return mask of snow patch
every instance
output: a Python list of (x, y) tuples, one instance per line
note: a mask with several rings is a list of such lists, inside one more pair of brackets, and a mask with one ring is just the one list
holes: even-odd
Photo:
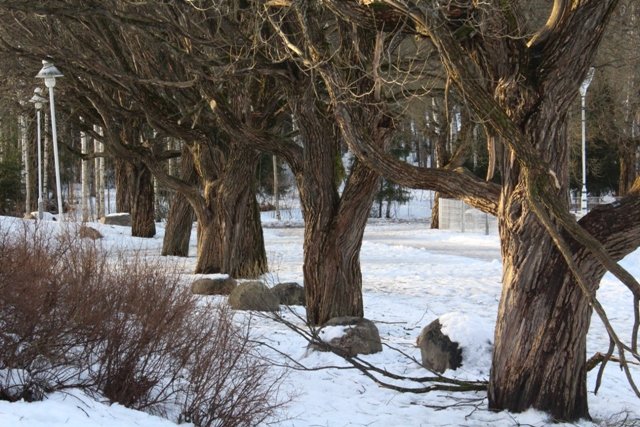
[(337, 325), (339, 326), (326, 326), (321, 329), (318, 333), (320, 339), (324, 342), (329, 343), (335, 339), (341, 338), (347, 333), (345, 332), (351, 328), (347, 326)]
[(450, 312), (439, 317), (443, 334), (447, 335), (452, 341), (457, 342), (462, 349), (463, 353), (463, 366), (466, 371), (473, 367), (487, 372), (491, 362), (491, 357), (493, 345), (493, 325), (483, 318), (460, 312)]

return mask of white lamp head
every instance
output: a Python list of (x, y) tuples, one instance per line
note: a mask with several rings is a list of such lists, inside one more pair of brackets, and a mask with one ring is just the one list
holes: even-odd
[(51, 61), (44, 59), (42, 62), (43, 66), (36, 76), (36, 78), (40, 78), (44, 79), (46, 87), (51, 88), (55, 86), (55, 79), (59, 77), (63, 77), (63, 74), (55, 67)]
[(34, 94), (30, 100), (28, 101), (34, 104), (37, 110), (41, 110), (44, 104), (47, 103), (47, 99), (41, 96), (42, 92), (42, 88), (38, 87), (34, 89)]
[(595, 67), (590, 67), (587, 74), (580, 87), (580, 93), (582, 97), (586, 96), (586, 93), (588, 88), (591, 83), (594, 76), (595, 71)]

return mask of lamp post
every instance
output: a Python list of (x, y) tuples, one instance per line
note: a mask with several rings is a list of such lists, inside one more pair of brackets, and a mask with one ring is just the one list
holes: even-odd
[(52, 125), (52, 133), (53, 143), (54, 161), (56, 180), (56, 187), (58, 210), (60, 221), (64, 220), (60, 174), (59, 156), (58, 154), (57, 135), (56, 120), (54, 98), (54, 89), (56, 82), (56, 78), (64, 76), (49, 60), (45, 59), (42, 61), (43, 67), (35, 77), (44, 79), (45, 85), (49, 89), (50, 105), (50, 110)]
[(36, 110), (37, 134), (37, 155), (38, 165), (37, 169), (38, 179), (38, 219), (42, 221), (43, 215), (43, 199), (42, 166), (41, 143), (41, 110), (43, 106), (47, 101), (46, 98), (42, 97), (42, 89), (38, 87), (34, 90), (34, 94), (29, 101), (34, 104)]
[(582, 179), (581, 202), (581, 215), (586, 215), (587, 211), (587, 191), (586, 182), (587, 178), (586, 171), (586, 93), (594, 75), (595, 69), (591, 67), (580, 87), (581, 101), (581, 111), (582, 133)]

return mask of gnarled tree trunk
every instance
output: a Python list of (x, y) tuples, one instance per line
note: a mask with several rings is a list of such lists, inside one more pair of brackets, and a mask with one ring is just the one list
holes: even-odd
[(304, 262), (303, 267), (307, 306), (307, 319), (312, 324), (322, 324), (334, 317), (347, 316), (364, 317), (362, 295), (362, 276), (360, 266), (360, 252), (365, 226), (374, 197), (379, 175), (361, 163), (356, 163), (347, 184), (351, 188), (346, 188), (339, 206), (331, 213), (325, 211), (324, 216), (313, 213), (309, 197), (302, 197), (305, 215)]
[[(530, 213), (516, 215), (528, 209), (516, 203), (506, 203), (505, 218), (501, 221), (503, 242), (504, 284), (495, 336), (495, 343), (489, 391), (489, 404), (491, 408), (520, 412), (532, 407), (549, 412), (556, 421), (589, 418), (586, 373), (586, 338), (591, 318), (592, 310), (588, 300), (574, 280), (571, 272), (542, 227)], [(635, 196), (622, 200), (617, 206), (605, 205), (596, 208), (586, 217), (581, 220), (581, 225), (602, 242), (609, 253), (615, 260), (619, 260), (633, 250), (640, 238), (639, 184), (635, 188)], [(573, 242), (574, 260), (588, 281), (591, 291), (595, 290), (607, 270), (585, 249)], [(524, 238), (532, 239), (536, 244), (524, 244)]]
[(304, 173), (297, 176), (305, 224), (303, 273), (307, 305), (307, 320), (312, 324), (321, 325), (333, 317), (346, 316), (363, 317), (362, 284), (359, 255), (367, 219), (374, 199), (379, 177), (377, 173), (359, 162), (355, 163), (341, 196), (337, 192), (337, 159), (341, 157), (337, 130), (326, 112), (319, 111), (312, 96), (308, 93), (296, 106), (296, 119), (304, 145)]
[(256, 170), (259, 158), (259, 152), (241, 147), (235, 147), (226, 154), (224, 172), (220, 177), (218, 185), (215, 216), (218, 224), (221, 242), (220, 253), (222, 270), (234, 277), (254, 278), (268, 271), (267, 261), (259, 208), (255, 195)]
[[(502, 172), (504, 179), (499, 218), (503, 265), (503, 288), (496, 327), (494, 349), (489, 391), (489, 407), (520, 412), (532, 406), (548, 412), (558, 420), (588, 418), (586, 379), (586, 338), (592, 313), (586, 296), (574, 282), (568, 267), (543, 225), (539, 222), (526, 197), (526, 183), (522, 167), (505, 160)], [(565, 118), (552, 110), (544, 109), (530, 119), (527, 136), (532, 145), (540, 147), (549, 144), (544, 158), (558, 179), (557, 198), (562, 201), (568, 190), (568, 169)], [(591, 286), (595, 286), (596, 278), (591, 276)]]
[(204, 198), (196, 199), (194, 208), (198, 222), (198, 257), (195, 273), (226, 273), (234, 277), (254, 278), (268, 271), (258, 205), (255, 196), (254, 186), (258, 155), (254, 150), (234, 146), (223, 153), (220, 149), (210, 145), (205, 146), (199, 145), (194, 151), (195, 165), (201, 180)]

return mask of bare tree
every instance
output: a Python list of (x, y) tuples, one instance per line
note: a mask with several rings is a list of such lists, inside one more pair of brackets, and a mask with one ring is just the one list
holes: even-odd
[[(63, 29), (41, 47), (33, 40), (33, 34), (22, 32), (26, 27), (4, 34), (5, 44), (16, 53), (31, 57), (40, 56), (45, 49), (69, 60), (60, 62), (72, 84), (68, 86), (69, 97), (75, 96), (78, 110), (87, 109), (83, 114), (104, 125), (105, 139), (110, 145), (109, 150), (127, 161), (129, 171), (137, 172), (134, 177), (127, 175), (130, 184), (150, 181), (147, 168), (165, 185), (185, 195), (194, 210), (200, 226), (197, 272), (226, 272), (236, 276), (254, 277), (266, 271), (266, 260), (256, 199), (252, 191), (257, 157), (252, 151), (236, 151), (231, 139), (217, 131), (206, 103), (199, 94), (199, 88), (188, 82), (193, 77), (184, 73), (191, 71), (205, 71), (184, 67), (191, 62), (175, 54), (176, 50), (186, 54), (189, 44), (175, 16), (191, 10), (199, 19), (196, 9), (187, 4), (167, 4), (159, 7), (124, 1), (113, 1), (110, 8), (104, 9), (105, 4), (96, 4), (94, 8), (84, 8), (69, 0), (39, 4), (26, 9), (18, 2), (5, 3), (7, 21), (27, 21), (42, 28), (42, 33), (49, 34), (52, 27)], [(174, 154), (161, 151), (155, 141), (164, 136), (173, 136), (190, 144), (200, 182), (199, 187), (167, 174), (160, 163)], [(118, 124), (143, 120), (154, 129), (156, 135), (139, 134), (143, 131), (139, 126), (123, 127)], [(132, 211), (151, 212), (153, 204), (136, 210), (134, 199), (129, 199)], [(48, 18), (41, 21), (32, 14), (37, 10)], [(226, 167), (226, 161), (235, 162), (242, 167)], [(99, 53), (87, 46), (104, 46)], [(122, 135), (128, 131), (136, 131), (139, 135)], [(26, 13), (12, 13), (23, 8)], [(205, 26), (206, 30), (217, 31)]]
[[(638, 311), (639, 284), (615, 262), (636, 248), (640, 238), (640, 182), (629, 192), (630, 196), (615, 205), (593, 210), (577, 224), (567, 208), (568, 160), (566, 133), (567, 110), (594, 56), (617, 1), (556, 1), (547, 23), (532, 36), (522, 23), (520, 5), (516, 2), (417, 3), (389, 0), (376, 3), (376, 8), (368, 9), (354, 2), (324, 2), (346, 21), (380, 31), (397, 22), (407, 22), (406, 31), (428, 38), (438, 51), (446, 73), (489, 129), (506, 145), (505, 156), (500, 165), (502, 181), (498, 191), (476, 191), (481, 185), (455, 171), (420, 171), (393, 161), (355, 123), (352, 113), (336, 95), (337, 118), (350, 146), (358, 156), (384, 174), (401, 182), (422, 176), (422, 186), (442, 188), (480, 208), (498, 215), (504, 267), (503, 290), (495, 335), (495, 344), (489, 391), (490, 408), (518, 411), (533, 407), (550, 412), (557, 420), (571, 420), (588, 416), (585, 359), (587, 331), (593, 308), (606, 325), (614, 347), (624, 361), (627, 356), (637, 358), (637, 326), (629, 343), (625, 344), (611, 328), (604, 311), (595, 298), (595, 292), (605, 271), (610, 270), (628, 286), (635, 300), (634, 310)], [(333, 69), (316, 62), (336, 91), (347, 86)]]

